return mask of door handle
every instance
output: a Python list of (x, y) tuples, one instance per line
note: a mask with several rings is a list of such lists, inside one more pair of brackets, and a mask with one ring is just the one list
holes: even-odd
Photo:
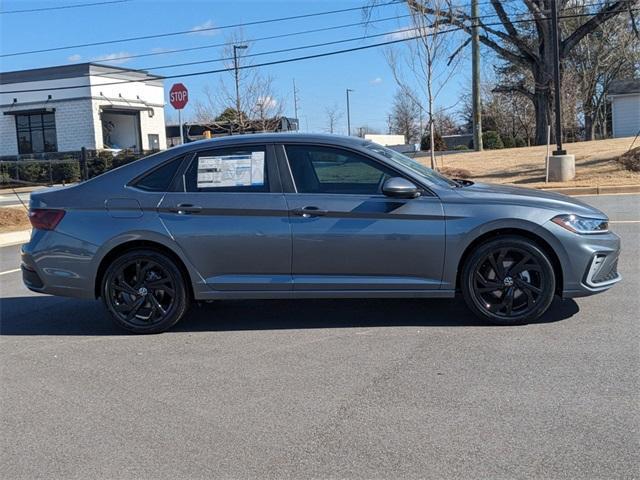
[(179, 204), (175, 207), (170, 208), (170, 211), (183, 215), (188, 214), (199, 213), (202, 211), (202, 207), (196, 205), (183, 203)]
[(304, 206), (306, 207), (292, 209), (294, 210), (290, 211), (295, 215), (301, 216), (305, 218), (309, 218), (319, 216), (323, 216), (329, 214), (328, 210), (323, 210), (313, 206)]

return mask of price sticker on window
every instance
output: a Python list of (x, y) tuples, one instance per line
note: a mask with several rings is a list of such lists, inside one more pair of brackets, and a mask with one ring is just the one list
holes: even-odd
[(217, 156), (198, 157), (197, 188), (215, 188), (245, 186), (263, 186), (265, 177), (265, 153), (261, 151), (256, 152)]

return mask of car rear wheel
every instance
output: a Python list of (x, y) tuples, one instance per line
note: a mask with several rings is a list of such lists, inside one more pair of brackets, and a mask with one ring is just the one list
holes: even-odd
[(552, 265), (544, 251), (534, 242), (529, 239), (511, 236), (491, 240), (479, 246), (464, 264), (461, 279), (462, 293), (469, 308), (478, 316), (496, 324), (506, 325), (521, 324), (535, 320), (546, 312), (552, 302), (555, 291), (555, 277)]
[(179, 269), (171, 259), (161, 253), (150, 250), (135, 250), (127, 252), (115, 260), (108, 268), (104, 275), (101, 289), (103, 302), (114, 320), (119, 326), (136, 333), (159, 333), (171, 328), (184, 316), (188, 308), (188, 298), (185, 280)]

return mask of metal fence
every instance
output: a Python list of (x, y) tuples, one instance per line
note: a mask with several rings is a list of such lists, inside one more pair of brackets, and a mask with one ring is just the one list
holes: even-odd
[(73, 152), (51, 152), (40, 154), (23, 155), (10, 157), (6, 156), (0, 158), (0, 187), (31, 186), (43, 186), (73, 183), (87, 180), (112, 169), (139, 159), (153, 152), (137, 152), (125, 150), (117, 152), (105, 150), (91, 150), (84, 149)]

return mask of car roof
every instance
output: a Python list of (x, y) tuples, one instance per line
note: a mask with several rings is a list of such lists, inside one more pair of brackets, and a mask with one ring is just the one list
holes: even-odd
[(179, 147), (185, 151), (198, 150), (209, 147), (213, 148), (221, 146), (230, 146), (246, 144), (267, 143), (318, 143), (347, 146), (361, 146), (368, 141), (358, 137), (329, 134), (316, 134), (289, 132), (281, 133), (267, 133), (245, 134), (233, 135), (196, 141), (184, 145), (173, 149), (175, 152)]

